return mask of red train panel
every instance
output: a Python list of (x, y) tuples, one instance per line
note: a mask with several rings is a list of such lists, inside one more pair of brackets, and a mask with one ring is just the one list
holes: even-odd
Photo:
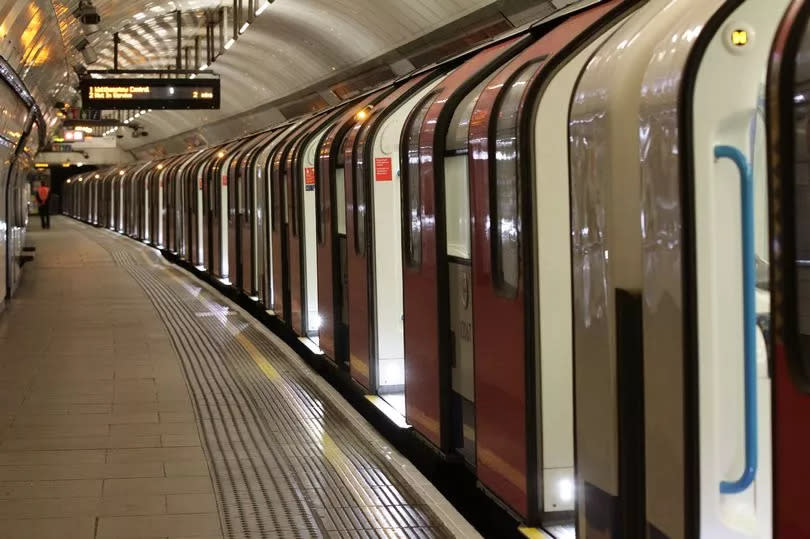
[(806, 266), (800, 262), (810, 251), (806, 219), (800, 216), (807, 211), (807, 171), (799, 155), (809, 146), (803, 101), (794, 98), (806, 91), (799, 85), (805, 85), (806, 76), (800, 74), (799, 57), (806, 56), (810, 21), (810, 1), (795, 0), (788, 10), (775, 37), (769, 69), (767, 102), (768, 124), (771, 252), (772, 341), (771, 346), (773, 376), (772, 397), (773, 439), (773, 537), (781, 539), (802, 539), (810, 536), (810, 522), (808, 518), (807, 485), (810, 477), (810, 363), (808, 356), (810, 337), (800, 321), (808, 312)]

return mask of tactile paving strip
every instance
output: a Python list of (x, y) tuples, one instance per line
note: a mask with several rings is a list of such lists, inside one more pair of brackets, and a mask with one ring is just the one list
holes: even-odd
[(197, 286), (177, 269), (160, 261), (158, 252), (144, 250), (122, 249), (117, 237), (95, 238), (142, 287), (168, 328), (188, 382), (217, 495), (218, 506), (226, 535), (231, 538), (326, 537), (453, 537), (440, 520), (398, 476), (384, 456), (367, 448), (367, 442), (339, 408), (335, 407), (274, 342), (203, 288)]

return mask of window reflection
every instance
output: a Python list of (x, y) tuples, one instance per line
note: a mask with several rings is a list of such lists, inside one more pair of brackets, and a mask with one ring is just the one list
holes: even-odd
[(796, 67), (793, 91), (794, 160), (793, 165), (793, 181), (795, 212), (794, 222), (795, 230), (796, 298), (798, 321), (799, 369), (806, 379), (810, 378), (810, 137), (810, 43), (810, 33), (805, 29), (796, 57)]
[(420, 160), (419, 149), (419, 135), (428, 110), (432, 104), (434, 94), (429, 94), (424, 99), (407, 128), (408, 129), (406, 142), (407, 148), (405, 174), (403, 184), (406, 206), (404, 214), (406, 219), (404, 239), (406, 243), (405, 254), (407, 264), (412, 267), (418, 267), (421, 263), (421, 191), (419, 169)]
[(520, 276), (521, 196), (519, 182), (517, 128), (520, 102), (529, 80), (539, 68), (540, 61), (525, 66), (509, 84), (501, 103), (497, 120), (494, 152), (495, 158), (495, 174), (491, 204), (492, 218), (493, 279), (496, 289), (502, 293), (511, 297), (516, 295)]

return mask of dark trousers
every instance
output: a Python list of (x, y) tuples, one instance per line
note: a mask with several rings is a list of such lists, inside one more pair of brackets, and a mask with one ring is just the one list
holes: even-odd
[(41, 221), (41, 225), (43, 229), (50, 229), (49, 209), (47, 203), (46, 204), (40, 205), (38, 209), (38, 212), (40, 216)]

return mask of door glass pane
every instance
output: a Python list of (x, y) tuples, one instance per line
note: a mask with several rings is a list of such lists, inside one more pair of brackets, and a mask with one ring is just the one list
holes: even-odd
[(365, 175), (365, 165), (363, 155), (357, 155), (353, 177), (353, 185), (355, 212), (355, 251), (359, 256), (364, 256), (366, 251), (366, 232), (367, 210), (366, 192), (365, 185), (366, 180)]
[(520, 244), (521, 222), (520, 208), (521, 198), (518, 167), (517, 122), (520, 102), (528, 81), (538, 68), (539, 62), (534, 62), (523, 68), (510, 82), (501, 102), (496, 125), (495, 148), (495, 176), (490, 183), (492, 189), (491, 194), (493, 269), (493, 279), (496, 290), (510, 297), (516, 296), (520, 272)]
[(411, 267), (418, 267), (421, 263), (421, 193), (419, 169), (419, 137), (422, 125), (428, 110), (433, 102), (434, 94), (429, 94), (423, 101), (407, 126), (406, 141), (407, 148), (405, 172), (403, 179), (403, 188), (405, 204), (405, 211), (403, 217), (405, 221), (405, 230), (403, 236), (405, 244), (405, 254), (406, 264)]
[(795, 212), (796, 300), (798, 314), (799, 349), (798, 360), (795, 371), (803, 375), (802, 385), (806, 384), (810, 377), (810, 33), (804, 28), (804, 34), (796, 55), (796, 67), (793, 94), (794, 157), (793, 170), (793, 181)]

